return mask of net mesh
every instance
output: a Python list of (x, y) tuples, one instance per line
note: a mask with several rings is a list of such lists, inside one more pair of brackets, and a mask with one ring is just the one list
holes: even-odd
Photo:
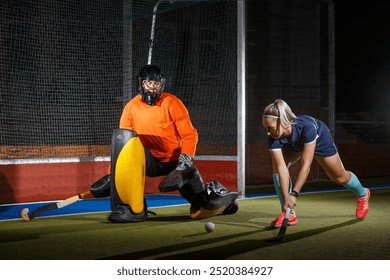
[[(84, 1), (68, 0), (57, 1), (49, 0), (8, 0), (0, 2), (0, 159), (80, 157), (108, 156), (110, 152), (110, 141), (112, 130), (117, 128), (123, 106), (136, 94), (133, 78), (142, 66), (147, 63), (153, 11), (157, 1), (115, 1), (93, 0)], [(233, 155), (236, 150), (236, 108), (237, 90), (236, 57), (237, 52), (236, 1), (163, 1), (158, 8), (153, 49), (152, 63), (160, 66), (166, 74), (168, 82), (167, 91), (177, 95), (189, 109), (193, 123), (199, 133), (198, 155)]]
[(248, 100), (248, 115), (247, 130), (248, 140), (250, 144), (266, 143), (266, 138), (260, 122), (262, 113), (265, 107), (279, 98), (285, 100), (296, 114), (307, 114), (320, 119), (329, 124), (329, 109), (335, 105), (330, 103), (329, 97), (330, 91), (330, 84), (334, 70), (329, 64), (334, 58), (329, 41), (330, 32), (329, 27), (330, 21), (327, 1), (316, 1), (298, 0), (292, 1), (276, 0), (268, 1), (250, 1), (248, 12), (248, 47), (247, 56), (251, 58), (251, 63), (248, 63), (248, 88), (247, 92)]

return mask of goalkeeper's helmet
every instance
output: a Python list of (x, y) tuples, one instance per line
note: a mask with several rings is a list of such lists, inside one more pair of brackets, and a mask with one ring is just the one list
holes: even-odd
[(166, 80), (164, 75), (159, 67), (155, 65), (146, 65), (141, 69), (138, 77), (137, 78), (137, 88), (142, 97), (143, 101), (147, 103), (148, 105), (153, 106), (155, 105), (161, 94), (164, 89)]

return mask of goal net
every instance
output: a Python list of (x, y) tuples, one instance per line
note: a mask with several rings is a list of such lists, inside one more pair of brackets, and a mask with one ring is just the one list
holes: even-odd
[(114, 1), (92, 0), (84, 1), (68, 0), (64, 1), (50, 0), (14, 0), (0, 2), (0, 160), (56, 158), (104, 157), (110, 154), (110, 141), (112, 130), (118, 127), (123, 106), (135, 95), (134, 78), (140, 68), (148, 62), (153, 13), (155, 9), (155, 18), (152, 63), (160, 66), (166, 75), (168, 81), (166, 90), (178, 96), (188, 108), (194, 125), (199, 133), (198, 155), (236, 155), (237, 131), (237, 1), (158, 1), (158, 9), (156, 10), (157, 1)]

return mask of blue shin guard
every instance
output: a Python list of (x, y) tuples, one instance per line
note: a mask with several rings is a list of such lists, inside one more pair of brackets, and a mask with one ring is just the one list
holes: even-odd
[[(279, 199), (281, 206), (285, 205), (284, 204), (284, 201), (283, 196), (281, 190), (279, 175), (280, 174), (276, 173), (274, 174), (273, 175), (273, 181), (276, 193)], [(292, 181), (290, 177), (289, 193), (291, 192), (292, 186)]]
[(360, 198), (365, 196), (366, 195), (366, 191), (364, 187), (362, 185), (359, 180), (354, 173), (350, 172), (351, 176), (351, 178), (348, 183), (344, 184), (343, 186), (348, 189), (352, 191)]

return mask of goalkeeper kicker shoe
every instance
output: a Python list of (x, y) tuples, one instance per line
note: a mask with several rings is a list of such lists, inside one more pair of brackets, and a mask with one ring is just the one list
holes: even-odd
[(366, 190), (366, 194), (364, 197), (358, 198), (357, 199), (356, 216), (358, 219), (362, 219), (365, 218), (368, 212), (369, 208), (370, 191), (367, 187)]
[(141, 213), (137, 214), (133, 213), (131, 209), (128, 205), (118, 205), (107, 217), (110, 222), (115, 223), (126, 223), (137, 222), (141, 222), (145, 221), (148, 217), (147, 210), (143, 210)]
[[(284, 218), (286, 213), (287, 212), (283, 211), (278, 218), (271, 222), (271, 227), (275, 227), (276, 228), (281, 227)], [(297, 219), (296, 214), (295, 212), (291, 212), (289, 217), (288, 220), (288, 224), (289, 226), (296, 225), (297, 223)]]

